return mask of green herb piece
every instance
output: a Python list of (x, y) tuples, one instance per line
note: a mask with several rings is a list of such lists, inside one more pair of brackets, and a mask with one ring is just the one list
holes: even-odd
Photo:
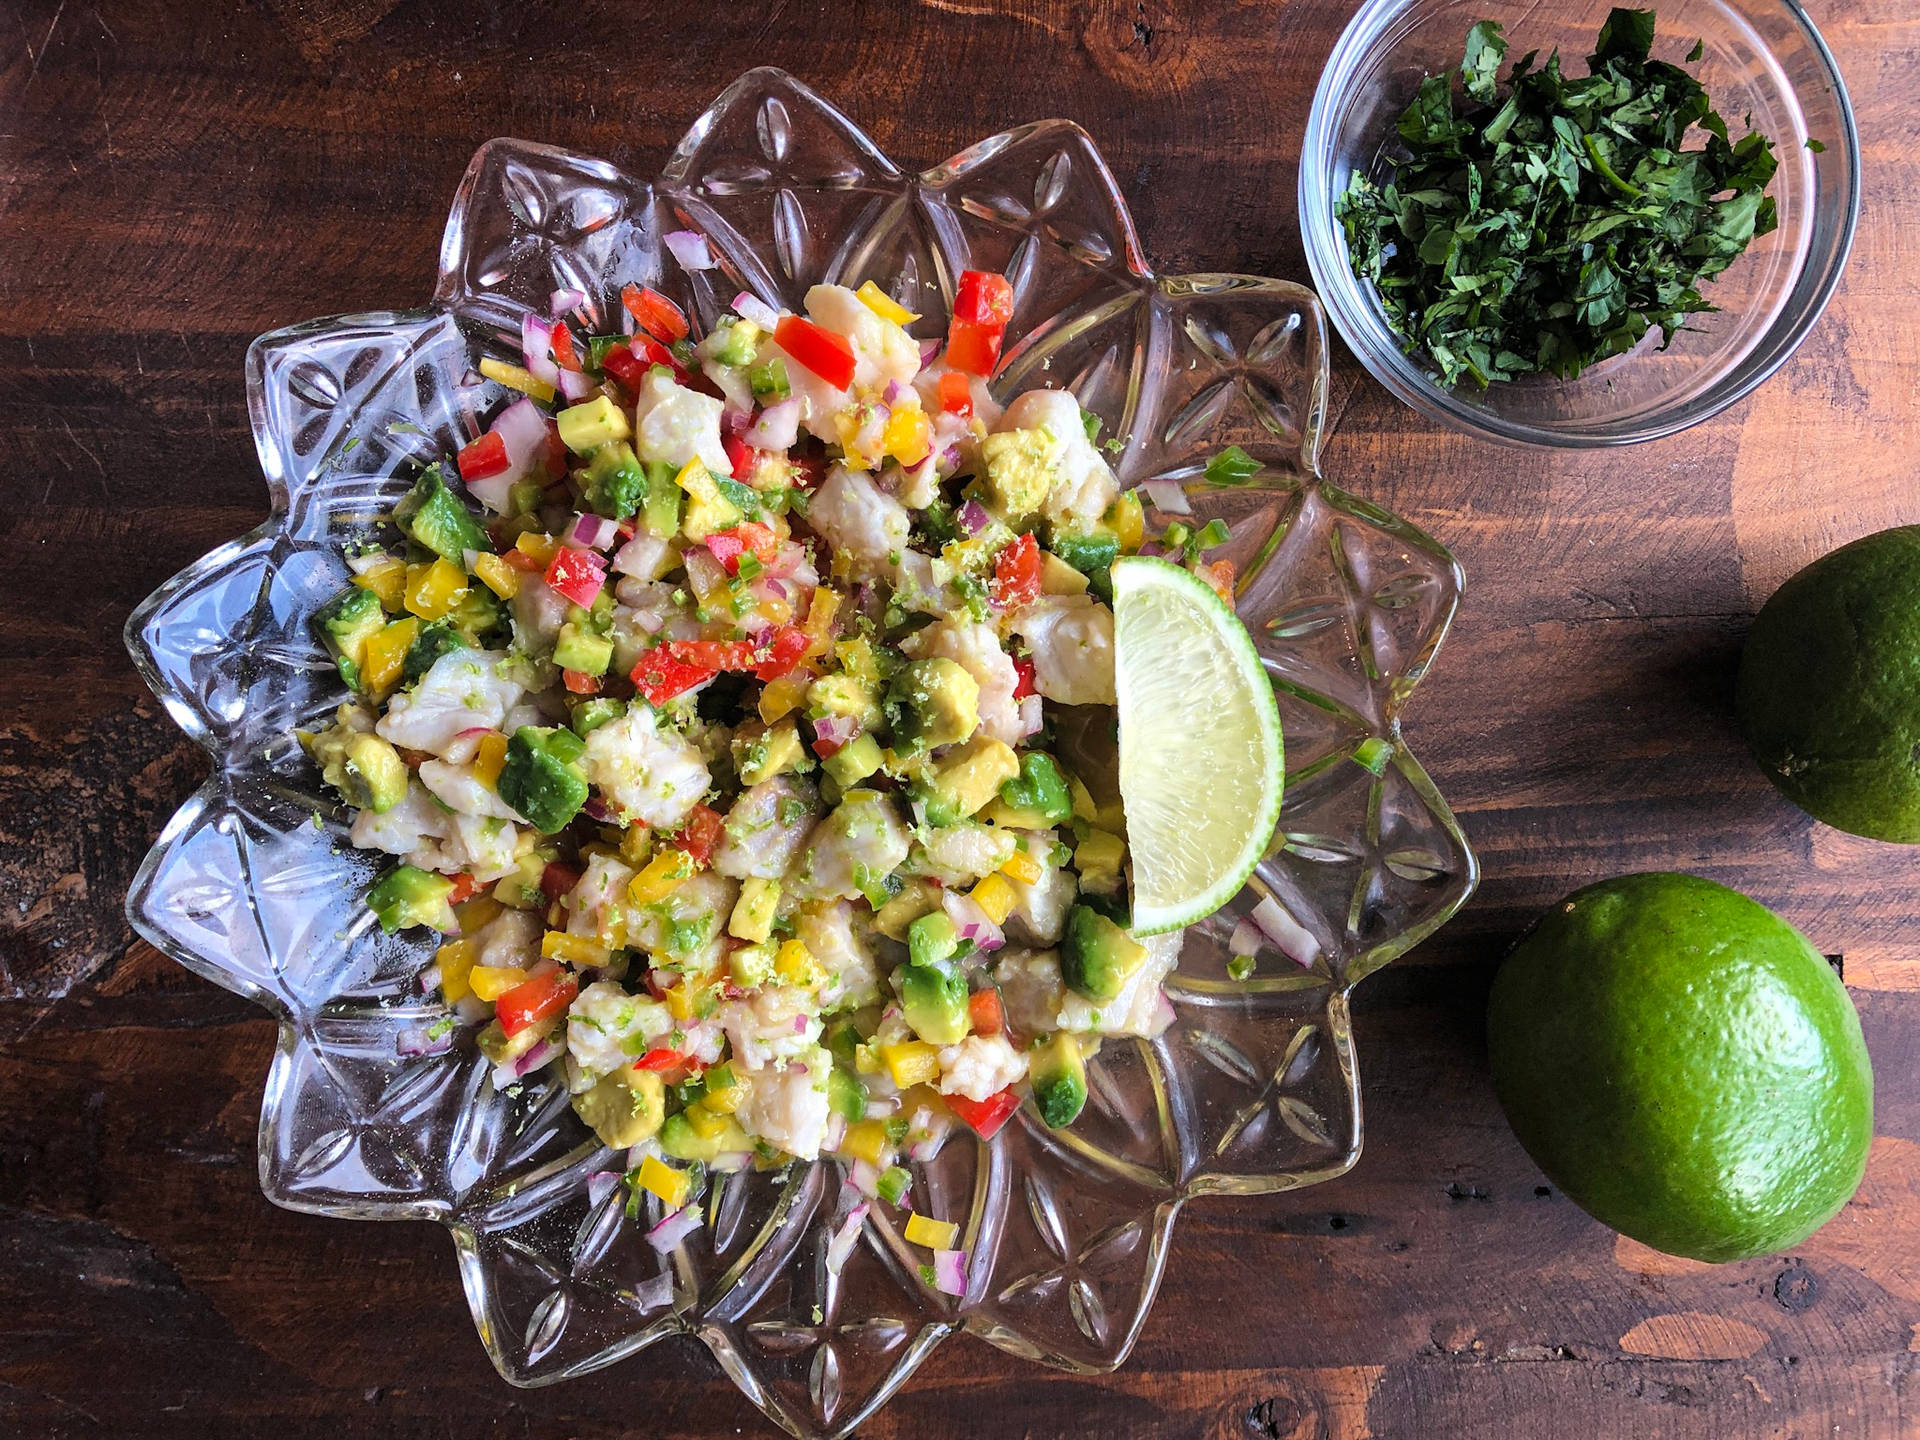
[(1230, 958), (1226, 968), (1229, 978), (1237, 982), (1244, 981), (1250, 977), (1255, 967), (1254, 956), (1236, 955)]
[(1469, 29), (1455, 92), (1452, 75), (1429, 76), (1397, 123), (1402, 154), (1381, 182), (1357, 172), (1336, 205), (1355, 275), (1368, 282), (1409, 353), (1423, 353), (1443, 384), (1484, 385), (1536, 373), (1572, 378), (1598, 361), (1629, 351), (1657, 326), (1665, 346), (1692, 315), (1716, 309), (1698, 290), (1777, 224), (1775, 202), (1764, 194), (1777, 166), (1772, 140), (1754, 131), (1734, 143), (1699, 82), (1681, 67), (1651, 59), (1655, 12), (1614, 8), (1603, 26), (1583, 79), (1563, 75), (1557, 51), (1536, 68), (1537, 51), (1513, 63), (1502, 95), (1498, 76), (1508, 48), (1497, 23), (1484, 20)]
[(1228, 447), (1214, 456), (1205, 467), (1205, 480), (1217, 486), (1238, 486), (1246, 484), (1262, 468), (1262, 464), (1236, 445)]
[(1392, 746), (1388, 741), (1376, 736), (1370, 736), (1357, 745), (1351, 757), (1355, 763), (1376, 776), (1383, 775), (1392, 754)]

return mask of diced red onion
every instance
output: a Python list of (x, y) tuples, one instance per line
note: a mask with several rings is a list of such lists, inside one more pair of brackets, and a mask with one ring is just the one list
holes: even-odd
[(715, 263), (705, 237), (691, 230), (680, 230), (666, 233), (663, 237), (663, 242), (683, 270), (694, 271), (715, 268)]
[(458, 388), (465, 389), (478, 388), (486, 383), (486, 378), (476, 370), (470, 369), (463, 375), (458, 383)]
[(962, 506), (957, 518), (961, 526), (969, 537), (976, 537), (985, 531), (993, 521), (988, 511), (977, 500), (968, 499)]
[(768, 331), (774, 330), (779, 321), (779, 313), (758, 297), (744, 290), (734, 297), (731, 308), (736, 314)]
[(615, 822), (617, 818), (615, 813), (601, 796), (592, 795), (580, 805), (581, 812), (598, 823), (606, 824)]
[(503, 514), (508, 509), (511, 486), (523, 479), (534, 460), (543, 454), (548, 441), (547, 418), (531, 399), (523, 396), (511, 403), (496, 416), (490, 428), (500, 435), (508, 456), (508, 468), (496, 475), (467, 482), (467, 490), (490, 509)]
[(722, 409), (721, 426), (724, 433), (737, 435), (747, 430), (752, 422), (752, 411), (729, 407)]
[(943, 897), (943, 907), (962, 938), (972, 941), (979, 950), (988, 951), (1000, 948), (1004, 943), (1004, 934), (972, 897), (948, 890)]
[(556, 320), (570, 312), (584, 307), (588, 298), (584, 291), (574, 288), (555, 289), (550, 296), (550, 316)]
[(630, 336), (634, 334), (637, 328), (637, 319), (630, 308), (623, 304), (619, 308), (619, 316), (623, 335)]
[(590, 1205), (596, 1208), (621, 1184), (624, 1177), (621, 1172), (611, 1171), (592, 1172), (587, 1178), (587, 1192)]
[(419, 988), (423, 994), (431, 994), (441, 986), (443, 979), (441, 967), (437, 964), (431, 964), (420, 972), (416, 979)]
[(931, 338), (920, 341), (920, 367), (923, 371), (941, 352), (943, 342), (937, 338)]
[(935, 1288), (942, 1293), (958, 1297), (966, 1295), (967, 1252), (959, 1250), (935, 1249), (933, 1265), (935, 1280)]
[(588, 400), (599, 390), (598, 385), (591, 376), (581, 371), (562, 369), (558, 371), (559, 387), (565, 398), (576, 403)]
[(470, 1024), (482, 1022), (490, 1017), (493, 1008), (490, 1004), (469, 993), (456, 1002), (453, 1007), (455, 1014), (462, 1023)]
[(524, 364), (528, 371), (538, 379), (558, 389), (560, 382), (560, 369), (551, 356), (552, 338), (552, 323), (527, 312), (522, 315), (521, 332), (521, 345)]
[(409, 1026), (395, 1033), (395, 1052), (397, 1056), (406, 1058), (432, 1056), (446, 1053), (452, 1046), (451, 1028), (437, 1036), (431, 1035), (429, 1026)]
[(884, 402), (890, 407), (897, 404), (903, 392), (903, 388), (898, 380), (889, 380), (883, 395)]
[(1184, 491), (1178, 482), (1160, 479), (1146, 481), (1140, 487), (1157, 509), (1170, 514), (1188, 515), (1192, 512)]
[(1262, 899), (1253, 912), (1252, 919), (1259, 928), (1277, 947), (1303, 967), (1310, 968), (1321, 953), (1320, 944), (1310, 932), (1302, 926), (1271, 896)]
[[(812, 1018), (805, 1013), (794, 1016), (793, 1027), (795, 1033), (805, 1033)], [(799, 1073), (807, 1074), (805, 1064), (796, 1064), (793, 1068)]]
[(1037, 733), (1041, 729), (1044, 719), (1041, 695), (1032, 694), (1021, 698), (1019, 705), (1019, 721), (1021, 738)]
[(1249, 917), (1242, 917), (1234, 925), (1228, 943), (1229, 955), (1250, 957), (1256, 955), (1261, 947), (1262, 931)]
[(860, 721), (856, 717), (835, 715), (823, 717), (812, 722), (816, 742), (833, 746), (836, 751), (853, 741), (861, 731)]
[(796, 444), (801, 416), (801, 401), (795, 397), (789, 397), (763, 409), (745, 432), (745, 442), (759, 449), (784, 451)]
[(609, 548), (619, 539), (620, 529), (617, 521), (589, 512), (578, 515), (571, 526), (568, 536), (568, 543), (592, 550), (603, 551)]
[(962, 460), (961, 450), (957, 444), (947, 445), (941, 453), (941, 462), (944, 468), (950, 471), (958, 467)]
[(856, 1160), (850, 1168), (848, 1178), (850, 1183), (864, 1196), (870, 1200), (878, 1197), (877, 1187), (880, 1176), (879, 1168), (867, 1160)]
[(723, 1152), (707, 1163), (709, 1170), (721, 1173), (735, 1173), (748, 1167), (755, 1158), (752, 1151), (746, 1152)]
[(703, 1217), (698, 1203), (690, 1203), (671, 1213), (655, 1224), (646, 1234), (647, 1243), (657, 1251), (664, 1254), (673, 1250), (702, 1224)]
[(512, 1064), (515, 1076), (523, 1077), (543, 1067), (563, 1053), (562, 1047), (550, 1039), (542, 1039)]
[(481, 740), (494, 732), (486, 726), (468, 728), (459, 732), (442, 749), (442, 757), (451, 763), (458, 764), (468, 763), (474, 758)]
[(829, 1272), (835, 1274), (840, 1273), (858, 1241), (861, 1229), (869, 1212), (869, 1205), (863, 1202), (855, 1205), (839, 1225), (829, 1243), (826, 1252), (826, 1266)]
[(364, 555), (348, 554), (344, 557), (349, 568), (355, 575), (365, 575), (376, 567), (387, 563), (392, 557), (382, 550), (376, 548), (368, 550)]
[(651, 580), (658, 574), (661, 560), (665, 558), (668, 546), (666, 541), (650, 534), (638, 534), (615, 552), (610, 568), (616, 573)]
[(845, 1117), (837, 1113), (830, 1113), (822, 1147), (826, 1152), (838, 1151), (845, 1136), (847, 1125)]
[(643, 1312), (671, 1304), (674, 1297), (674, 1277), (671, 1270), (665, 1270), (634, 1287), (632, 1293), (635, 1306)]

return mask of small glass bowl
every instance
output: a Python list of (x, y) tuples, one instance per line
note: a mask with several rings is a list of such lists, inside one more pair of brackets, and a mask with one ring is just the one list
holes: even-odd
[(1510, 443), (1586, 447), (1626, 444), (1667, 436), (1708, 418), (1747, 394), (1781, 366), (1819, 318), (1841, 277), (1857, 223), (1861, 161), (1853, 111), (1832, 55), (1808, 16), (1793, 0), (1671, 0), (1660, 5), (1654, 56), (1680, 64), (1697, 39), (1705, 46), (1701, 60), (1691, 65), (1735, 139), (1751, 126), (1774, 138), (1780, 168), (1768, 190), (1777, 203), (1780, 224), (1702, 291), (1720, 310), (1700, 315), (1663, 350), (1657, 330), (1631, 353), (1592, 368), (1572, 382), (1546, 378), (1445, 390), (1389, 325), (1372, 288), (1355, 277), (1334, 207), (1355, 171), (1378, 172), (1392, 152), (1394, 124), (1425, 76), (1457, 68), (1469, 26), (1485, 18), (1504, 25), (1510, 61), (1535, 48), (1544, 56), (1557, 46), (1569, 73), (1578, 75), (1610, 8), (1609, 0), (1567, 0), (1548, 8), (1523, 0), (1368, 0), (1342, 33), (1325, 67), (1310, 111), (1299, 174), (1299, 225), (1314, 282), (1342, 337), (1374, 377), (1413, 408), (1469, 433)]

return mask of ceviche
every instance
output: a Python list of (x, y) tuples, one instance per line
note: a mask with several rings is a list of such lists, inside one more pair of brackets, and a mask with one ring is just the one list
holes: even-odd
[[(1115, 778), (1112, 563), (1148, 545), (1225, 590), (1231, 571), (1205, 556), (1227, 533), (1174, 521), (1150, 539), (1140, 497), (1119, 489), (1096, 421), (1064, 390), (1031, 390), (1001, 409), (987, 389), (1014, 302), (1003, 276), (962, 274), (945, 342), (916, 340), (910, 313), (874, 284), (814, 286), (797, 315), (745, 295), (700, 339), (676, 304), (649, 288), (626, 287), (627, 333), (595, 336), (576, 324), (585, 296), (560, 291), (548, 319), (526, 317), (520, 365), (483, 359), (480, 372), (520, 393), (452, 461), (426, 469), (392, 516), (396, 534), (348, 554), (353, 582), (324, 608), (318, 625), (352, 696), (304, 746), (352, 811), (352, 844), (402, 859), (366, 896), (382, 927), (431, 926), (447, 935), (423, 981), (453, 1012), (402, 1041), (415, 1054), (447, 1049), (463, 1016), (503, 1087), (559, 1065), (578, 1114), (608, 1146), (630, 1150), (633, 1192), (658, 1195), (674, 1226), (700, 1223), (690, 1198), (703, 1172), (837, 1156), (865, 1195), (895, 1200), (958, 1124), (990, 1138), (1030, 1094), (1045, 1124), (1070, 1125), (1086, 1101), (1085, 1060), (1106, 1036), (1155, 1036), (1173, 1016), (1160, 986), (1180, 950), (1180, 932), (1138, 937), (1129, 931), (1128, 852)], [(917, 1216), (915, 1240), (950, 1255), (953, 1227)], [(701, 264), (697, 237), (678, 235), (675, 254)]]

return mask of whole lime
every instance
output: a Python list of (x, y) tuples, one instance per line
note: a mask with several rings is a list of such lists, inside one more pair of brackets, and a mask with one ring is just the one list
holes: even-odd
[(1868, 535), (1811, 563), (1782, 585), (1762, 608), (1746, 640), (1737, 684), (1736, 709), (1745, 740), (1765, 775), (1793, 802), (1827, 825), (1875, 839), (1920, 843), (1920, 526), (1905, 526)]
[(1710, 1262), (1744, 1259), (1795, 1245), (1839, 1211), (1860, 1183), (1871, 1138), (1872, 1075), (1856, 1012), (1839, 978), (1798, 931), (1758, 902), (1714, 882), (1680, 873), (1627, 875), (1584, 888), (1555, 905), (1517, 945), (1495, 979), (1489, 1006), (1489, 1049), (1496, 1092), (1522, 1145), (1564, 1193), (1602, 1222), (1658, 1250)]

